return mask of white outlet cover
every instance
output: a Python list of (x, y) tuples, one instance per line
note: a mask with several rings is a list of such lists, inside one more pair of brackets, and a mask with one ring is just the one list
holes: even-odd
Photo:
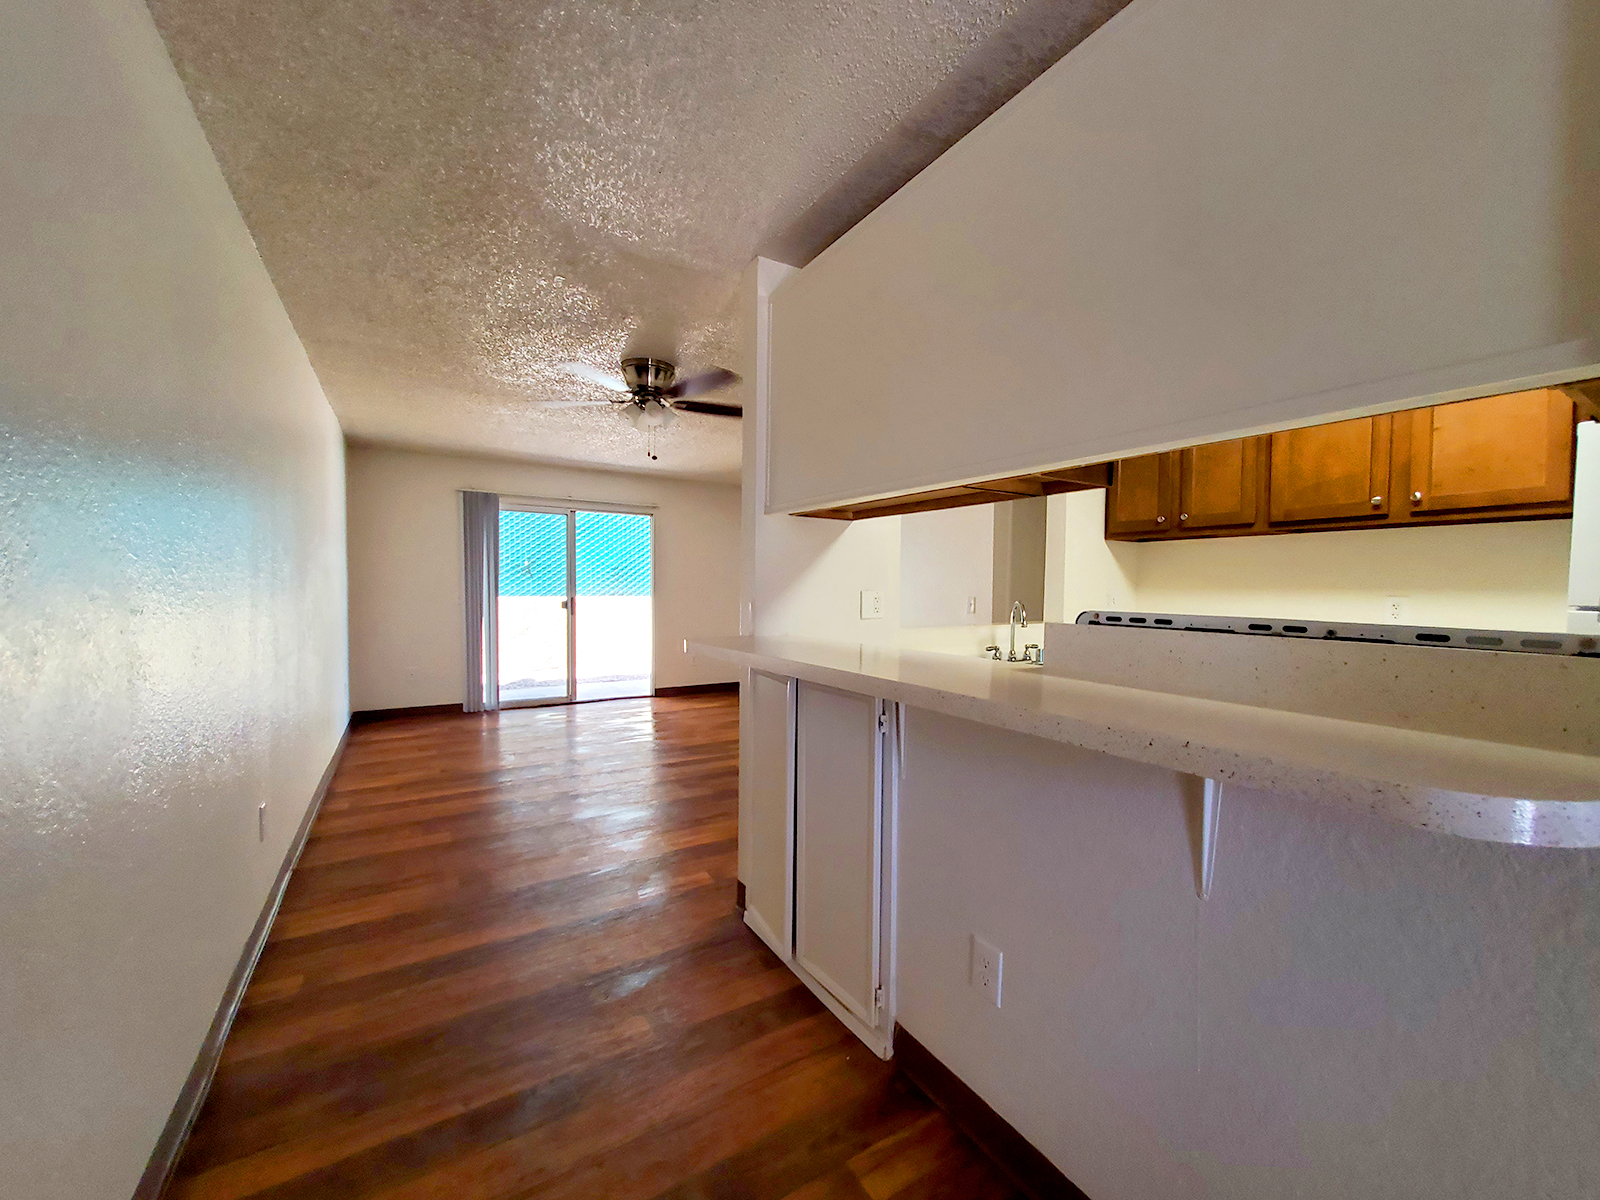
[(861, 619), (865, 620), (882, 619), (882, 609), (881, 594), (877, 591), (864, 590), (860, 593), (861, 599)]
[(980, 990), (986, 999), (997, 1008), (1002, 1007), (1003, 953), (989, 941), (975, 934), (972, 939), (971, 984)]

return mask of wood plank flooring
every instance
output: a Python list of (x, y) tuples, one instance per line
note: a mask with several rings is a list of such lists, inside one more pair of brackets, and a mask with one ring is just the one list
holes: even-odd
[(1015, 1196), (1001, 1174), (909, 1082), (859, 1044), (736, 918), (737, 698), (715, 695), (388, 721), (356, 729), (289, 889), (169, 1195), (191, 1200), (262, 1197), (482, 1198), (869, 1198), (977, 1200)]

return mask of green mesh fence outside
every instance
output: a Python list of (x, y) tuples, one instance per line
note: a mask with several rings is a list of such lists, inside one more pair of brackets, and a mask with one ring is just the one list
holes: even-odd
[[(580, 512), (576, 514), (576, 578), (578, 595), (647, 596), (651, 594), (651, 517), (643, 514)], [(505, 510), (500, 513), (500, 596), (564, 596), (566, 592), (566, 518), (564, 514)]]

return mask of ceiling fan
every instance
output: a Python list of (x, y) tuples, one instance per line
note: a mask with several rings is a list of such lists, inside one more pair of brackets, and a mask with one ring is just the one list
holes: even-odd
[(582, 362), (561, 363), (563, 371), (627, 396), (609, 401), (599, 400), (546, 401), (547, 406), (560, 407), (607, 403), (623, 407), (625, 416), (635, 428), (646, 434), (646, 455), (653, 460), (657, 458), (654, 448), (656, 434), (673, 424), (679, 412), (738, 418), (742, 416), (741, 406), (694, 398), (737, 383), (740, 376), (726, 369), (716, 368), (678, 380), (674, 363), (653, 357), (631, 356), (621, 360), (622, 378)]
[[(678, 380), (675, 365), (668, 361), (651, 357), (627, 357), (621, 361), (621, 378), (582, 362), (562, 363), (562, 370), (618, 393), (625, 393), (629, 398), (610, 402), (630, 407), (629, 419), (640, 428), (670, 425), (673, 413), (686, 412), (737, 418), (742, 416), (741, 406), (694, 398), (737, 383), (740, 377), (732, 371), (716, 368)], [(599, 401), (570, 401), (564, 403), (603, 403)]]

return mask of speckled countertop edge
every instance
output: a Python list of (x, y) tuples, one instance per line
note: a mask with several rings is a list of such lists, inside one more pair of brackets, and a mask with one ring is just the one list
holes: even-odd
[(939, 713), (1200, 776), (1375, 812), (1408, 825), (1477, 840), (1554, 847), (1600, 847), (1600, 758), (1457, 736), (1084, 681), (981, 659), (796, 639), (758, 637), (690, 641), (689, 652), (850, 691), (864, 692)]

